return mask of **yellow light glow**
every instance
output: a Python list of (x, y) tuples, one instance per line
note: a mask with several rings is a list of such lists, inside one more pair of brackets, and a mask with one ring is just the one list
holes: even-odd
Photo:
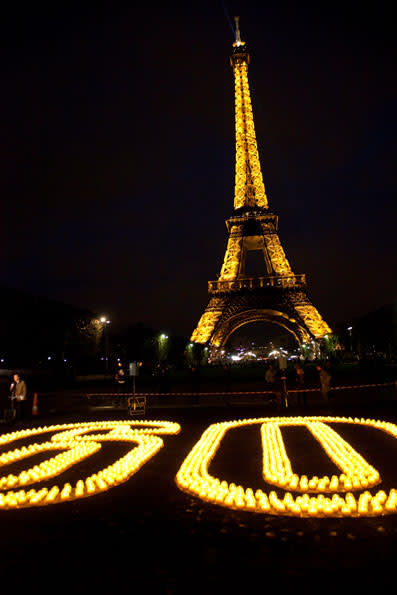
[[(286, 489), (305, 492), (324, 492), (347, 491), (376, 485), (380, 482), (379, 473), (360, 455), (352, 448), (350, 444), (341, 438), (339, 434), (323, 422), (317, 421), (300, 421), (292, 417), (292, 422), (286, 421), (281, 422), (277, 421), (264, 423), (261, 428), (263, 453), (263, 473), (265, 481)], [(281, 433), (279, 427), (283, 425), (302, 425), (308, 428), (312, 435), (317, 439), (333, 462), (343, 471), (339, 477), (333, 476), (330, 480), (327, 476), (320, 478), (315, 476), (309, 479), (304, 475), (300, 478), (293, 473), (290, 462), (285, 449)]]
[(236, 163), (234, 208), (237, 209), (245, 206), (267, 208), (268, 206), (259, 159), (248, 81), (248, 66), (246, 61), (235, 61), (233, 69), (235, 81), (235, 121), (236, 143)]
[[(234, 77), (236, 158), (235, 173), (234, 211), (243, 211), (227, 222), (229, 233), (228, 242), (221, 271), (217, 280), (209, 282), (210, 301), (191, 336), (191, 342), (203, 344), (209, 342), (214, 348), (224, 344), (230, 318), (242, 294), (249, 293), (254, 289), (274, 288), (301, 289), (290, 294), (283, 295), (281, 302), (288, 304), (288, 309), (293, 312), (294, 329), (293, 334), (297, 333), (301, 340), (320, 339), (333, 332), (310, 301), (305, 291), (306, 282), (303, 275), (294, 275), (277, 233), (278, 219), (273, 215), (269, 215), (267, 198), (260, 163), (253, 116), (248, 77), (249, 54), (244, 50), (231, 56)], [(265, 264), (263, 276), (248, 279), (245, 270), (246, 251), (255, 249), (262, 250)], [(263, 232), (256, 236), (247, 232), (247, 223), (251, 219)], [(240, 293), (232, 307), (233, 293)], [(278, 324), (283, 321), (276, 316), (274, 323)], [(234, 47), (244, 43), (236, 40)], [(224, 296), (216, 301), (215, 294)], [(243, 324), (253, 322), (247, 318)]]
[[(397, 490), (393, 489), (387, 494), (383, 489), (372, 495), (367, 489), (356, 497), (351, 491), (381, 483), (378, 471), (374, 468), (330, 427), (326, 423), (347, 423), (366, 426), (384, 431), (397, 439), (397, 426), (391, 423), (366, 419), (335, 417), (299, 417), (281, 418), (248, 419), (212, 424), (205, 432), (186, 458), (178, 472), (175, 479), (179, 488), (206, 501), (230, 508), (247, 510), (271, 514), (306, 517), (375, 516), (397, 512)], [(227, 430), (245, 425), (260, 425), (263, 453), (263, 474), (266, 482), (286, 490), (284, 497), (280, 498), (274, 489), (268, 493), (258, 490), (254, 493), (252, 488), (244, 488), (208, 475), (208, 468)], [(326, 452), (342, 472), (339, 477), (335, 476), (322, 478), (301, 476), (294, 474), (284, 446), (280, 429), (283, 426), (306, 426), (322, 446)], [(294, 496), (289, 490), (302, 492), (302, 495)], [(319, 494), (315, 496), (309, 496), (310, 492)]]
[(196, 328), (193, 333), (190, 339), (193, 342), (203, 344), (209, 341), (217, 323), (222, 314), (223, 306), (223, 300), (213, 296), (210, 301), (204, 313), (201, 317)]
[[(36, 454), (48, 451), (61, 450), (61, 453), (26, 470), (21, 471), (18, 476), (11, 474), (0, 478), (0, 490), (7, 490), (0, 493), (0, 509), (19, 508), (57, 503), (93, 495), (124, 482), (137, 472), (142, 466), (162, 448), (163, 442), (159, 435), (171, 435), (179, 433), (181, 427), (175, 423), (163, 421), (120, 421), (88, 422), (48, 426), (14, 432), (0, 436), (0, 446), (28, 437), (55, 432), (49, 441), (31, 444), (0, 454), (0, 468)], [(22, 488), (15, 492), (11, 488), (17, 488), (48, 479), (60, 474), (73, 465), (99, 451), (103, 441), (118, 441), (134, 443), (134, 447), (124, 456), (108, 467), (84, 479), (79, 479), (74, 487), (67, 483), (61, 488), (56, 485), (39, 490), (31, 489), (27, 492)], [(97, 430), (97, 434), (86, 434)]]
[(305, 324), (316, 339), (321, 339), (327, 334), (333, 333), (331, 329), (328, 325), (323, 319), (315, 307), (309, 302), (308, 303), (298, 304), (294, 306), (300, 317), (301, 317)]

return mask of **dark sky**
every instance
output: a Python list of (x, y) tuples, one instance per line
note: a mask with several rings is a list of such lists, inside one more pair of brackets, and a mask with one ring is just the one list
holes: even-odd
[(1, 256), (1, 284), (104, 312), (116, 323), (141, 322), (179, 334), (190, 334), (207, 304), (207, 281), (218, 278), (228, 238), (224, 221), (232, 214), (234, 183), (234, 87), (229, 58), (233, 36), (229, 19), (239, 14), (242, 37), (251, 49), (250, 81), (255, 123), (264, 180), (271, 210), (280, 216), (280, 238), (295, 273), (306, 273), (310, 297), (331, 326), (396, 300), (396, 37), (391, 2), (354, 3), (222, 1), (142, 3), (112, 1), (12, 4), (3, 10), (0, 27), (1, 61)]

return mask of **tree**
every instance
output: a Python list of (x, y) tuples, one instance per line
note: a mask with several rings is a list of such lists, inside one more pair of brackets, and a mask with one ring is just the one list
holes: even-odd
[(340, 348), (339, 343), (339, 337), (335, 334), (328, 334), (324, 336), (323, 343), (323, 351), (326, 355), (330, 356), (334, 354), (337, 349)]

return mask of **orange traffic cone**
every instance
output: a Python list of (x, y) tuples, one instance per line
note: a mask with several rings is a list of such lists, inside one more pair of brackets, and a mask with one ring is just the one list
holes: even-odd
[(33, 417), (34, 415), (38, 415), (38, 394), (36, 393), (34, 393), (33, 398), (32, 413)]

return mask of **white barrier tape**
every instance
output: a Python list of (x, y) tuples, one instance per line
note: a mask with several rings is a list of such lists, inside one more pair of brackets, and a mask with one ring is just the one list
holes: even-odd
[[(230, 391), (226, 392), (209, 392), (205, 393), (194, 392), (160, 393), (162, 392), (154, 393), (90, 393), (86, 395), (89, 398), (98, 396), (103, 397), (107, 396), (118, 397), (138, 397), (161, 396), (223, 396), (227, 395), (231, 396), (236, 395), (258, 395), (273, 394), (277, 392), (283, 392), (277, 389), (272, 390), (258, 391), (244, 391), (234, 392)], [(368, 388), (386, 386), (394, 386), (397, 388), (396, 382), (390, 382), (386, 383), (370, 384), (360, 385), (338, 386), (331, 386), (330, 391), (338, 390), (342, 390), (362, 388)], [(316, 388), (288, 389), (286, 393), (320, 392), (321, 388)]]

